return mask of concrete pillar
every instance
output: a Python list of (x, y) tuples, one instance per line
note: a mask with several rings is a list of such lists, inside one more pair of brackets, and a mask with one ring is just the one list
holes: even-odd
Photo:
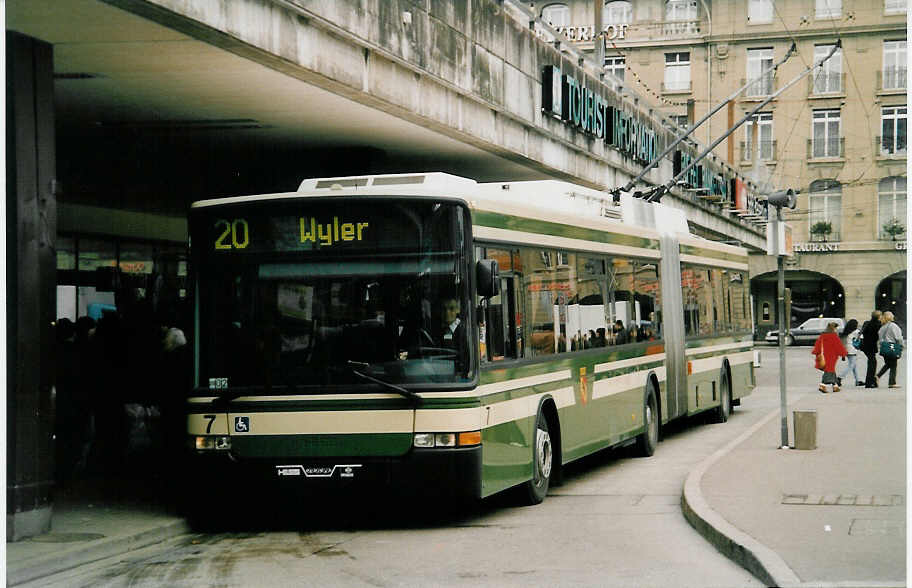
[(56, 260), (55, 251), (56, 229), (54, 106), (53, 97), (53, 53), (51, 45), (13, 32), (6, 32), (7, 136), (6, 168), (7, 176), (6, 214), (7, 362), (7, 541), (14, 541), (50, 530), (51, 501), (54, 467), (53, 412), (54, 339)]

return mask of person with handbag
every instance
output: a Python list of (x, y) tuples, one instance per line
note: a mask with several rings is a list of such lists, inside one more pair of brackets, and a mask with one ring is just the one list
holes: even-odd
[(860, 331), (858, 328), (858, 321), (853, 318), (848, 321), (840, 334), (840, 338), (844, 346), (847, 351), (847, 355), (844, 359), (847, 363), (841, 375), (837, 375), (837, 384), (842, 386), (842, 379), (850, 374), (854, 377), (855, 386), (863, 386), (864, 382), (860, 380), (858, 374), (856, 360), (861, 341)]
[(875, 309), (871, 315), (871, 319), (865, 322), (861, 330), (861, 345), (860, 349), (865, 355), (867, 360), (866, 367), (865, 388), (874, 388), (878, 387), (876, 379), (878, 343), (878, 333), (881, 326), (881, 311)]
[(896, 381), (896, 376), (898, 359), (901, 357), (903, 347), (902, 342), (902, 333), (900, 328), (894, 321), (894, 314), (890, 311), (885, 311), (881, 318), (882, 325), (878, 332), (878, 348), (881, 356), (884, 358), (885, 364), (876, 375), (876, 382), (889, 369), (889, 388), (898, 388)]
[(836, 363), (841, 358), (847, 356), (847, 351), (843, 345), (837, 332), (838, 323), (830, 322), (823, 333), (817, 338), (812, 353), (815, 357), (815, 367), (823, 372), (822, 380), (818, 388), (821, 393), (828, 393), (827, 385), (832, 386), (832, 392), (838, 392), (840, 388), (835, 370)]

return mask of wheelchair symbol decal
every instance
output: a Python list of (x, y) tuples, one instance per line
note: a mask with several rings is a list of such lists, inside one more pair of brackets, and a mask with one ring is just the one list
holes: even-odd
[(250, 432), (249, 417), (245, 416), (239, 416), (235, 418), (234, 424), (235, 432), (240, 433)]

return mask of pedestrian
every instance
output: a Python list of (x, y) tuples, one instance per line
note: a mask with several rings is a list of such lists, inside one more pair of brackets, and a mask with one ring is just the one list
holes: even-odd
[(855, 386), (863, 386), (864, 382), (859, 378), (856, 364), (858, 349), (855, 344), (860, 344), (860, 331), (858, 328), (858, 321), (855, 319), (850, 319), (846, 324), (843, 330), (840, 334), (841, 341), (847, 352), (847, 356), (843, 359), (847, 362), (841, 376), (837, 374), (837, 384), (842, 386), (842, 379), (851, 373), (854, 379)]
[(839, 358), (847, 356), (847, 352), (841, 341), (837, 332), (838, 322), (829, 322), (824, 333), (817, 338), (812, 353), (815, 357), (819, 355), (823, 356), (823, 361), (817, 360), (816, 364), (818, 368), (823, 370), (822, 380), (818, 388), (820, 392), (827, 393), (827, 385), (832, 385), (832, 392), (838, 392), (840, 388), (837, 382), (835, 366)]
[(881, 355), (884, 358), (885, 364), (877, 374), (876, 380), (879, 384), (879, 378), (889, 369), (889, 388), (898, 388), (896, 381), (897, 364), (902, 352), (902, 333), (900, 328), (894, 321), (894, 315), (891, 311), (887, 311), (882, 314), (881, 319), (882, 325), (878, 333), (878, 348)]
[(862, 327), (861, 332), (862, 339), (860, 348), (867, 358), (867, 362), (865, 382), (865, 388), (875, 388), (878, 386), (876, 376), (878, 341), (878, 333), (881, 326), (881, 311), (877, 310), (872, 312), (870, 320), (866, 321)]

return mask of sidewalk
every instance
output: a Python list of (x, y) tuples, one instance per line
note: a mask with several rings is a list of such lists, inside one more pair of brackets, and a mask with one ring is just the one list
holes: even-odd
[(122, 554), (189, 532), (188, 524), (163, 497), (164, 489), (161, 483), (149, 480), (120, 478), (114, 479), (90, 478), (78, 482), (66, 492), (55, 493), (52, 512), (50, 533), (20, 541), (6, 544), (6, 580), (8, 586), (13, 586), (102, 559)]
[(692, 471), (685, 484), (682, 505), (687, 520), (722, 552), (771, 586), (893, 587), (906, 585), (906, 387), (869, 389), (847, 387), (835, 394), (806, 394), (788, 407), (789, 440), (794, 447), (793, 410), (814, 410), (817, 414), (817, 450), (781, 450), (781, 414), (776, 410)]

